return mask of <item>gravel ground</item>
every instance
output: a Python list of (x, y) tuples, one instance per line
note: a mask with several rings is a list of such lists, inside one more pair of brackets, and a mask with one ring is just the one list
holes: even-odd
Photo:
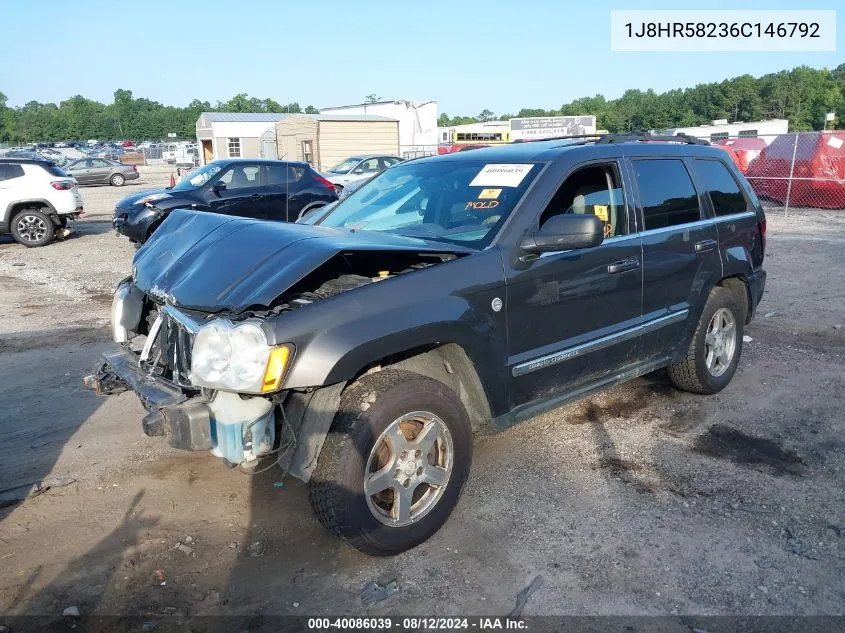
[[(513, 610), (517, 594), (540, 575), (544, 581), (525, 606), (524, 614), (703, 614), (845, 614), (845, 426), (841, 403), (845, 349), (845, 213), (802, 210), (769, 214), (768, 289), (757, 318), (749, 327), (738, 375), (723, 393), (705, 398), (675, 391), (659, 373), (534, 418), (500, 434), (478, 438), (468, 488), (450, 521), (434, 538), (414, 550), (390, 559), (370, 559), (329, 537), (311, 515), (304, 486), (292, 480), (277, 488), (277, 472), (250, 479), (204, 454), (177, 453), (140, 432), (141, 407), (132, 393), (101, 400), (80, 388), (80, 378), (107, 346), (106, 322), (111, 289), (128, 271), (134, 249), (107, 224), (115, 200), (137, 188), (167, 184), (168, 171), (123, 188), (88, 188), (83, 193), (88, 214), (71, 238), (41, 249), (25, 249), (7, 240), (0, 243), (0, 489), (47, 480), (54, 487), (0, 513), (0, 613), (58, 615), (70, 605), (87, 614), (503, 614)], [(398, 594), (365, 609), (360, 593), (368, 581), (396, 579)]]

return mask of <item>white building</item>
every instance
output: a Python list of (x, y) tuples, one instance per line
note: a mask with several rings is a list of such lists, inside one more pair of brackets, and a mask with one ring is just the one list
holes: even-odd
[(203, 112), (196, 123), (196, 134), (200, 149), (199, 156), (201, 165), (217, 159), (228, 158), (276, 158), (275, 124), (290, 115), (283, 113), (249, 113)]
[(671, 128), (661, 131), (661, 134), (669, 135), (684, 134), (711, 141), (717, 141), (732, 137), (762, 137), (768, 145), (778, 135), (786, 134), (788, 130), (788, 121), (784, 119), (779, 119), (751, 122), (740, 122), (728, 123), (727, 119), (713, 120), (711, 125), (707, 125), (688, 127)]
[(435, 153), (438, 141), (437, 130), (438, 107), (436, 101), (415, 102), (404, 100), (392, 100), (352, 105), (322, 108), (319, 113), (326, 115), (375, 115), (399, 121), (399, 136), (400, 154), (406, 158)]

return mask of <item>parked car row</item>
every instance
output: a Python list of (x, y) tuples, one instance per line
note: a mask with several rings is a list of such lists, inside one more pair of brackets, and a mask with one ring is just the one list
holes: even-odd
[(232, 160), (211, 162), (175, 187), (124, 199), (115, 211), (115, 227), (142, 244), (114, 297), (111, 320), (115, 345), (84, 383), (101, 396), (133, 389), (148, 412), (140, 423), (147, 436), (166, 438), (175, 449), (209, 451), (230, 466), (253, 473), (272, 464), (307, 483), (311, 505), (324, 527), (370, 555), (394, 555), (432, 538), (456, 506), (471, 468), (474, 431), (501, 429), (534, 414), (664, 367), (676, 388), (700, 394), (716, 394), (730, 383), (742, 355), (744, 326), (753, 318), (765, 287), (766, 217), (748, 182), (724, 151), (689, 138), (612, 135), (598, 139), (529, 142), (411, 160), (392, 165), (338, 202), (334, 184), (302, 162)]
[(194, 171), (174, 186), (130, 195), (118, 202), (114, 212), (113, 227), (138, 245), (144, 243), (161, 224), (172, 210), (180, 208), (259, 219), (292, 222), (312, 210), (337, 200), (335, 186), (305, 163), (269, 160), (227, 159), (212, 162)]

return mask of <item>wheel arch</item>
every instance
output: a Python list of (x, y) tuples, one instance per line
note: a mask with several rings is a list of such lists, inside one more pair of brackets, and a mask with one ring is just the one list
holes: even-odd
[(745, 315), (745, 323), (748, 324), (752, 319), (754, 315), (754, 309), (749, 286), (745, 276), (741, 275), (732, 275), (722, 279), (715, 285), (725, 288), (731, 292), (739, 303)]
[(470, 357), (464, 348), (456, 343), (445, 343), (437, 345), (417, 347), (382, 358), (362, 368), (354, 378), (317, 389), (309, 393), (293, 391), (284, 404), (285, 419), (296, 429), (297, 443), (288, 468), (290, 474), (306, 482), (310, 479), (339, 405), (342, 393), (359, 378), (388, 369), (398, 369), (428, 377), (444, 384), (453, 390), (465, 408), (473, 431), (478, 431), (491, 423), (492, 417), (490, 402), (486, 391)]
[(45, 207), (50, 215), (54, 215), (57, 213), (55, 208), (47, 199), (33, 198), (34, 199), (20, 200), (9, 203), (6, 210), (6, 216), (8, 219), (9, 226), (11, 226), (14, 216), (26, 209), (33, 208), (33, 206)]

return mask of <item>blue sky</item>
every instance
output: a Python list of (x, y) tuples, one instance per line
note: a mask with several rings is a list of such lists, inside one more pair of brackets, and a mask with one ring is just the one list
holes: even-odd
[(441, 113), (473, 115), (487, 108), (497, 113), (515, 112), (521, 107), (555, 108), (575, 98), (600, 93), (612, 99), (629, 88), (664, 90), (718, 80), (746, 73), (758, 75), (803, 65), (832, 68), (845, 61), (844, 25), (838, 28), (837, 53), (611, 53), (609, 37), (610, 10), (675, 8), (730, 9), (836, 9), (840, 2), (744, 2), (709, 1), (685, 6), (674, 2), (626, 2), (531, 0), (502, 3), (461, 0), (322, 1), (258, 0), (136, 0), (129, 2), (98, 0), (44, 3), (0, 0), (3, 43), (0, 64), (0, 89), (14, 106), (32, 100), (57, 102), (76, 94), (110, 103), (117, 87), (166, 104), (184, 105), (196, 97), (213, 103), (239, 93), (323, 107), (361, 102), (371, 92), (383, 98), (438, 100)]

